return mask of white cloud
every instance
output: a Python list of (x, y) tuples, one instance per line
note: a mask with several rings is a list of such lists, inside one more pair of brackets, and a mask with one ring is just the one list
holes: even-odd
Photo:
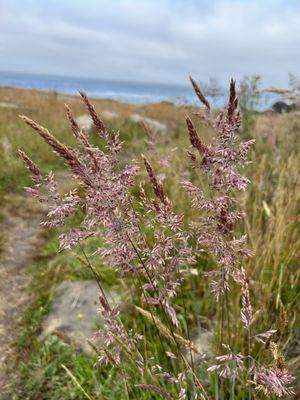
[(203, 81), (212, 76), (225, 83), (232, 75), (237, 78), (248, 74), (262, 74), (266, 84), (285, 85), (288, 72), (297, 73), (300, 62), (299, 48), (300, 44), (300, 6), (298, 1), (270, 0), (221, 0), (217, 1), (175, 0), (110, 0), (63, 0), (0, 0), (0, 47), (1, 69), (75, 76), (86, 76), (115, 79), (185, 83), (187, 75), (191, 74)]

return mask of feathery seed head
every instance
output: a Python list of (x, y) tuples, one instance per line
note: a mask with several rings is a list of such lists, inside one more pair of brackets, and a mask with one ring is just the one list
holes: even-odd
[(205, 96), (201, 90), (199, 86), (194, 79), (190, 76), (189, 78), (191, 82), (195, 92), (201, 103), (205, 106), (208, 111), (210, 110), (210, 105), (208, 101)]

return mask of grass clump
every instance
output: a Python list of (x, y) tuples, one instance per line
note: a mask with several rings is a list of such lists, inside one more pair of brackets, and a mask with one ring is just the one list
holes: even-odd
[[(75, 193), (77, 204), (88, 204), (92, 211), (84, 206), (77, 216), (68, 222), (67, 229), (80, 227), (92, 237), (83, 246), (104, 286), (119, 286), (129, 304), (125, 313), (111, 308), (102, 295), (100, 310), (106, 324), (100, 342), (96, 343), (99, 362), (107, 361), (112, 367), (95, 365), (93, 359), (78, 353), (55, 336), (43, 343), (35, 342), (42, 319), (49, 308), (51, 293), (43, 282), (54, 284), (66, 279), (89, 279), (94, 276), (82, 262), (81, 249), (73, 250), (76, 256), (72, 258), (69, 253), (55, 254), (59, 243), (49, 235), (49, 242), (39, 259), (45, 270), (38, 266), (34, 272), (35, 292), (45, 289), (44, 294), (36, 298), (24, 324), (26, 328), (37, 311), (36, 322), (31, 335), (26, 334), (18, 345), (22, 362), (18, 373), (20, 388), (27, 379), (28, 384), (22, 393), (44, 398), (63, 398), (63, 387), (70, 390), (69, 398), (84, 398), (84, 391), (92, 398), (153, 398), (197, 395), (212, 398), (251, 398), (289, 394), (291, 378), (286, 369), (283, 356), (289, 356), (296, 333), (295, 313), (299, 289), (299, 275), (296, 267), (299, 248), (297, 217), (299, 210), (298, 178), (295, 172), (299, 161), (297, 142), (299, 116), (255, 115), (249, 137), (256, 139), (256, 147), (244, 169), (251, 180), (250, 190), (239, 196), (231, 195), (234, 187), (209, 185), (205, 179), (205, 167), (213, 174), (215, 183), (219, 172), (214, 169), (214, 157), (221, 157), (223, 147), (213, 156), (214, 147), (207, 146), (213, 130), (191, 118), (189, 127), (191, 143), (197, 154), (188, 153), (196, 169), (191, 170), (183, 159), (188, 142), (180, 122), (170, 134), (146, 135), (139, 126), (127, 121), (116, 121), (112, 126), (126, 129), (121, 139), (127, 141), (124, 153), (120, 158), (118, 136), (98, 123), (98, 134), (109, 150), (102, 143), (99, 151), (95, 146), (100, 138), (92, 138), (89, 145), (85, 135), (73, 124), (75, 137), (86, 152), (82, 158), (57, 142), (53, 143), (84, 188)], [(247, 210), (246, 217), (238, 222), (233, 233), (238, 237), (246, 233), (255, 255), (249, 260), (243, 259), (243, 271), (236, 275), (230, 275), (231, 291), (216, 304), (204, 274), (213, 270), (218, 273), (218, 257), (209, 255), (208, 249), (220, 241), (221, 235), (200, 247), (189, 223), (198, 219), (199, 209), (190, 207), (189, 201), (180, 184), (183, 179), (201, 187), (204, 195), (229, 196)], [(187, 343), (201, 326), (208, 328), (214, 335), (215, 348), (209, 359), (201, 359)], [(51, 176), (45, 180), (36, 174), (36, 184), (46, 183), (46, 189), (59, 202), (51, 208), (54, 214), (62, 211), (68, 218), (73, 208), (51, 189)], [(134, 185), (131, 178), (136, 172), (135, 165), (125, 168), (133, 154), (137, 156), (147, 139), (145, 167)], [(232, 88), (227, 114), (227, 124), (237, 124), (235, 96)], [(222, 214), (213, 216), (222, 225), (225, 237), (233, 228)], [(30, 374), (38, 369), (42, 370), (46, 389), (39, 385)], [(61, 247), (71, 247), (77, 238), (66, 233), (61, 239)], [(171, 279), (166, 272), (175, 258), (180, 260)], [(218, 161), (225, 175), (229, 173), (224, 155)], [(195, 260), (183, 258), (178, 249), (187, 255), (191, 246)], [(165, 121), (170, 121), (170, 105), (165, 105)], [(99, 247), (105, 263), (92, 255)], [(61, 225), (61, 219), (51, 220), (50, 214), (46, 224)], [(282, 386), (271, 385), (272, 376), (280, 379)], [(256, 344), (253, 332), (264, 334)], [(204, 102), (207, 110), (206, 118), (211, 118), (208, 102)], [(227, 267), (219, 261), (223, 278)], [(74, 144), (74, 140), (67, 136), (67, 144)], [(172, 243), (171, 250), (165, 250), (166, 243)], [(143, 339), (133, 336), (131, 331), (142, 335)], [(178, 291), (177, 297), (171, 294), (167, 291)], [(204, 173), (197, 169), (202, 162)], [(50, 143), (52, 139), (46, 135), (44, 139)], [(267, 341), (269, 348), (260, 345)], [(38, 132), (43, 128), (34, 125)], [(145, 190), (138, 189), (140, 182)], [(131, 188), (129, 197), (126, 185)], [(33, 342), (37, 344), (28, 352)], [(288, 139), (283, 135), (290, 131)], [(131, 222), (139, 220), (138, 226)], [(200, 90), (200, 99), (205, 98)]]

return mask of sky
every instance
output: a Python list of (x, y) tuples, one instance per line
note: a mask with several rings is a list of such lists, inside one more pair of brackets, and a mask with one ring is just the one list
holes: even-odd
[(217, 78), (222, 85), (232, 77), (239, 79), (247, 75), (261, 75), (265, 85), (286, 86), (289, 72), (298, 75), (300, 63), (300, 0), (104, 0), (0, 0), (0, 70), (57, 75), (131, 81), (160, 82), (183, 85), (187, 83), (187, 76), (191, 75), (201, 81), (206, 81), (211, 77)]

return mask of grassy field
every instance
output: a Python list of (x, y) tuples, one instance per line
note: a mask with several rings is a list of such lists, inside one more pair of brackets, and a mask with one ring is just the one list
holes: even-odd
[[(256, 141), (244, 174), (252, 180), (249, 190), (240, 197), (248, 213), (239, 231), (248, 235), (251, 249), (256, 253), (245, 265), (250, 279), (253, 307), (257, 311), (254, 316), (253, 329), (277, 329), (277, 341), (288, 361), (300, 355), (296, 352), (295, 344), (299, 338), (299, 318), (298, 314), (299, 294), (299, 254), (300, 242), (299, 227), (300, 193), (299, 171), (300, 161), (300, 113), (278, 114), (268, 112), (254, 114), (248, 126), (243, 126), (240, 133), (243, 138), (252, 136)], [(21, 322), (19, 336), (16, 340), (12, 379), (1, 399), (29, 400), (48, 399), (54, 400), (75, 399), (121, 399), (132, 398), (155, 399), (154, 395), (136, 392), (134, 397), (128, 397), (122, 380), (116, 380), (116, 372), (112, 369), (94, 364), (96, 359), (77, 351), (57, 336), (51, 336), (43, 342), (38, 340), (43, 319), (50, 309), (55, 287), (64, 280), (92, 279), (91, 273), (76, 256), (81, 254), (78, 250), (58, 254), (58, 232), (44, 232), (44, 246), (37, 251), (35, 260), (28, 272), (33, 280), (30, 286), (31, 301)], [(168, 195), (179, 212), (184, 212), (186, 222), (193, 220), (194, 215), (187, 197), (180, 185), (180, 181), (186, 178), (198, 179), (190, 168), (185, 152), (189, 147), (184, 115), (193, 113), (197, 109), (186, 106), (175, 106), (170, 103), (136, 106), (108, 100), (94, 100), (97, 111), (115, 111), (119, 116), (105, 121), (109, 127), (120, 131), (121, 138), (124, 142), (124, 158), (136, 158), (141, 165), (141, 152), (146, 154), (157, 171), (164, 175), (164, 181)], [(44, 172), (51, 170), (58, 172), (65, 168), (62, 162), (17, 115), (24, 114), (46, 127), (66, 144), (75, 144), (66, 118), (63, 104), (68, 103), (76, 116), (87, 113), (78, 97), (61, 95), (56, 93), (6, 88), (0, 88), (1, 107), (0, 112), (0, 202), (5, 202), (5, 193), (20, 193), (30, 181), (22, 162), (16, 156), (19, 147), (36, 161)], [(183, 287), (191, 325), (195, 328), (200, 317), (213, 323), (217, 310), (208, 286), (207, 279), (200, 275), (187, 282)], [(160, 121), (168, 126), (167, 131), (156, 134), (154, 150), (147, 146), (147, 137), (141, 126), (128, 118), (135, 113)], [(106, 287), (121, 288), (118, 276), (106, 266), (100, 264), (98, 258), (92, 255), (96, 245), (95, 240), (88, 240), (85, 249), (95, 267), (100, 271)], [(231, 347), (242, 349), (245, 345), (241, 332), (241, 323), (232, 323), (239, 314), (240, 298), (237, 290), (234, 302), (230, 304), (231, 329), (236, 329), (236, 334), (231, 340)], [(197, 262), (201, 270), (207, 270), (214, 262), (203, 253)], [(197, 122), (202, 140), (210, 142), (211, 130)], [(141, 323), (132, 306), (127, 312), (130, 321), (139, 328)], [(253, 349), (258, 358), (273, 360), (269, 352)], [(141, 166), (140, 182), (146, 182), (146, 173)], [(151, 345), (158, 353), (162, 350), (153, 338)], [(152, 325), (144, 322), (144, 329), (151, 335)], [(69, 224), (74, 225), (84, 216), (77, 215)], [(72, 380), (63, 368), (63, 363), (76, 379)], [(246, 398), (241, 390), (236, 398)]]

